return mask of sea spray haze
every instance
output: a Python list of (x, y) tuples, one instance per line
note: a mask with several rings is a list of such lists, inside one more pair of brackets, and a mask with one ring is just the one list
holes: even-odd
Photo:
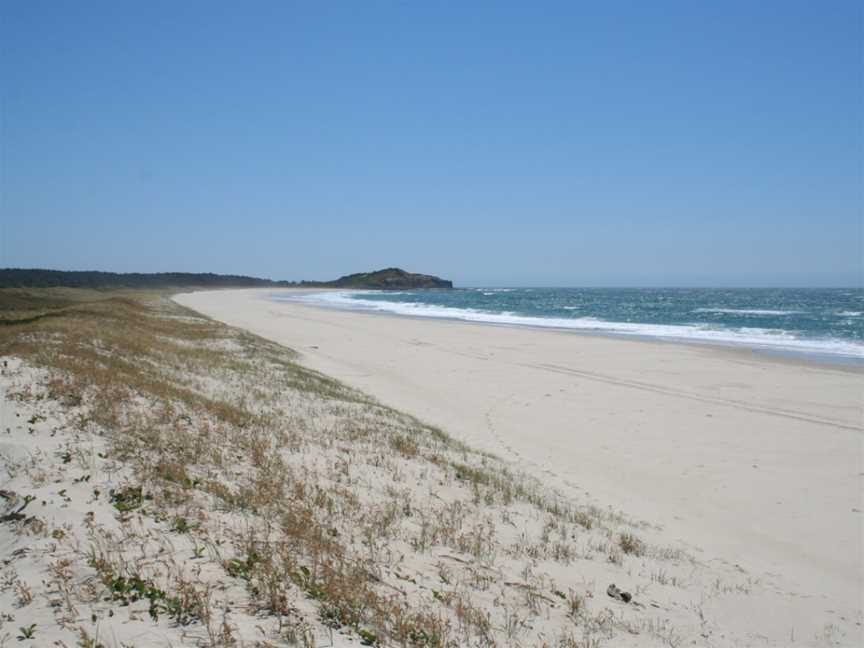
[(864, 289), (735, 289), (573, 288), (470, 288), (450, 291), (421, 290), (393, 292), (365, 291), (344, 291), (295, 295), (274, 294), (273, 299), (286, 299), (311, 304), (422, 317), (445, 318), (497, 324), (569, 329), (582, 331), (744, 346), (864, 361)]

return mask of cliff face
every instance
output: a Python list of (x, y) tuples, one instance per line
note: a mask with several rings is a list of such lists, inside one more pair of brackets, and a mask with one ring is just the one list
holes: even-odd
[(365, 273), (358, 273), (344, 276), (334, 281), (316, 284), (331, 287), (344, 288), (393, 289), (445, 288), (450, 290), (453, 286), (452, 281), (446, 280), (430, 275), (410, 273), (398, 268), (388, 268), (382, 270)]

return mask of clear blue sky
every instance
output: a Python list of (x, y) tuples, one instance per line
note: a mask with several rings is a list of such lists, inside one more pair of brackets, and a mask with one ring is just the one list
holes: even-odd
[(1, 266), (128, 271), (216, 271), (290, 279), (321, 278), (392, 265), (446, 276), (463, 285), (861, 285), (862, 274), (862, 12), (860, 1), (693, 2), (215, 2), (55, 2), (0, 0), (0, 70), (2, 85)]

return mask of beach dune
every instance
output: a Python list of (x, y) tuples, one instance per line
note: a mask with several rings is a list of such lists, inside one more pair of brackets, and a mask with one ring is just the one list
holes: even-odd
[(685, 543), (698, 558), (738, 565), (755, 579), (787, 597), (789, 615), (812, 615), (813, 620), (848, 615), (860, 621), (862, 587), (862, 508), (862, 400), (864, 376), (859, 368), (808, 363), (741, 350), (581, 335), (565, 332), (416, 319), (316, 308), (265, 299), (274, 290), (230, 290), (177, 295), (179, 304), (296, 349), (303, 363), (372, 394), (385, 403), (411, 413), (474, 446), (494, 453), (574, 497), (585, 498), (656, 525), (667, 539)]

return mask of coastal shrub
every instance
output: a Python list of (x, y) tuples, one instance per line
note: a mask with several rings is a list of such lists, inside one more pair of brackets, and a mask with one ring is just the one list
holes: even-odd
[(638, 537), (631, 533), (622, 533), (619, 537), (618, 544), (619, 548), (626, 554), (630, 554), (639, 556), (643, 554), (645, 550), (645, 545)]
[(143, 503), (145, 499), (152, 499), (151, 496), (143, 494), (141, 486), (128, 486), (118, 490), (112, 489), (109, 492), (109, 497), (111, 502), (118, 511), (123, 512), (128, 512), (139, 508)]

